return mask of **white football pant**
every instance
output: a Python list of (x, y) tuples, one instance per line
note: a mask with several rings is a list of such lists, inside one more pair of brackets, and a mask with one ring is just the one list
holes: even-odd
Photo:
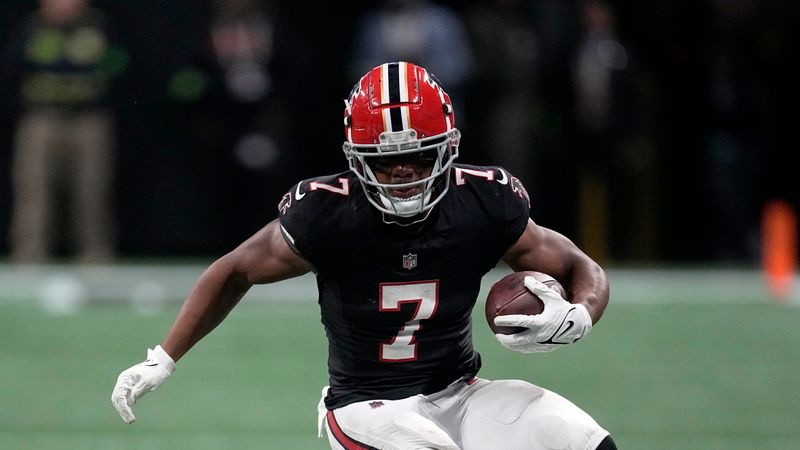
[[(319, 422), (320, 436), (324, 425), (332, 450), (372, 449), (401, 450), (593, 450), (609, 433), (585, 412), (560, 395), (527, 382), (518, 380), (488, 380), (476, 378), (468, 381), (460, 381), (433, 395), (418, 395), (399, 400), (373, 400), (355, 403), (332, 411), (326, 410), (322, 398), (319, 405)], [(325, 387), (322, 397), (328, 392)]]

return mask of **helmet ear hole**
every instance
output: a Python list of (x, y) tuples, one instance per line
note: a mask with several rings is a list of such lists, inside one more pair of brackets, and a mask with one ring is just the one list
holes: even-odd
[(349, 115), (344, 117), (344, 125), (346, 128), (350, 128), (352, 123), (351, 115), (350, 117)]
[(444, 114), (449, 116), (450, 115), (453, 113), (453, 110), (451, 105), (447, 103), (443, 103), (443, 110)]

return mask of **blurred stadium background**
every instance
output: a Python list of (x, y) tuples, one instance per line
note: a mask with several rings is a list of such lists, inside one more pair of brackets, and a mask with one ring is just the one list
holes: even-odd
[[(614, 81), (599, 88), (614, 100), (601, 128), (593, 128), (581, 101), (581, 66), (588, 2), (576, 0), (434, 2), (462, 19), (471, 56), (456, 63), (464, 80), (424, 60), (455, 98), (459, 125), (464, 134), (461, 162), (505, 165), (529, 186), (534, 219), (571, 237), (610, 270), (613, 303), (590, 339), (571, 349), (533, 358), (510, 353), (495, 343), (476, 308), (475, 340), (484, 361), (483, 377), (523, 378), (560, 392), (593, 414), (625, 449), (794, 449), (800, 447), (800, 326), (800, 301), (794, 270), (785, 296), (771, 295), (762, 269), (764, 205), (778, 198), (797, 210), (800, 199), (791, 158), (797, 71), (789, 62), (798, 45), (796, 2), (743, 0), (608, 2), (614, 25), (608, 57)], [(101, 266), (72, 264), (70, 239), (62, 237), (55, 260), (40, 266), (0, 263), (0, 449), (325, 449), (325, 442), (316, 439), (316, 402), (325, 378), (325, 343), (315, 303), (314, 281), (309, 276), (253, 290), (225, 323), (184, 359), (172, 380), (137, 406), (137, 425), (125, 427), (109, 404), (110, 391), (118, 372), (141, 358), (166, 332), (186, 291), (207, 264), (275, 217), (278, 198), (297, 180), (347, 168), (341, 150), (341, 101), (363, 69), (358, 41), (366, 31), (362, 21), (387, 2), (348, 1), (314, 7), (322, 22), (308, 20), (308, 6), (286, 1), (254, 2), (271, 43), (262, 67), (271, 87), (252, 99), (234, 95), (212, 36), (224, 3), (207, 0), (127, 1), (97, 0), (92, 3), (113, 17), (130, 59), (112, 99), (118, 130), (115, 212), (118, 224), (119, 261)], [(0, 258), (8, 249), (8, 224), (11, 206), (10, 161), (17, 92), (3, 79), (0, 115)], [(18, 22), (37, 6), (35, 1), (0, 1), (0, 43), (7, 45)], [(508, 270), (501, 266), (484, 279), (485, 288)]]

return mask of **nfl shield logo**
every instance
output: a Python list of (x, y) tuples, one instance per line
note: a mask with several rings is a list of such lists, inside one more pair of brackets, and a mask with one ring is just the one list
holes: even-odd
[(417, 254), (413, 254), (409, 253), (411, 254), (403, 255), (403, 268), (409, 270), (414, 269), (417, 265)]

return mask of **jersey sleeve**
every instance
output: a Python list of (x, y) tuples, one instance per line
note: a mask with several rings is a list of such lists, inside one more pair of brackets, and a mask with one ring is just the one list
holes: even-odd
[(519, 238), (527, 225), (530, 215), (530, 197), (522, 182), (516, 177), (503, 168), (496, 167), (497, 181), (498, 193), (501, 200), (503, 219), (505, 223), (505, 237), (508, 243), (508, 247), (514, 244)]
[(489, 248), (489, 259), (496, 261), (519, 239), (528, 223), (530, 211), (530, 203), (528, 194), (520, 180), (502, 167), (458, 164), (454, 166), (454, 188), (468, 209), (468, 215), (484, 217), (487, 228), (483, 232)]
[(351, 181), (345, 173), (303, 180), (292, 187), (282, 198), (278, 205), (278, 212), (281, 230), (286, 241), (294, 251), (318, 268), (331, 260), (330, 256), (340, 250), (341, 244), (337, 238), (340, 234), (342, 223), (346, 223), (348, 218)]
[(287, 243), (294, 251), (307, 260), (314, 264), (316, 243), (320, 238), (317, 234), (314, 226), (315, 218), (313, 200), (304, 198), (303, 186), (308, 184), (307, 180), (296, 184), (283, 196), (278, 205), (278, 211), (282, 234)]
[(311, 180), (305, 180), (296, 184), (282, 197), (278, 207), (278, 216), (281, 226), (281, 232), (288, 245), (298, 254), (317, 267), (319, 254), (324, 251), (324, 247), (326, 240), (324, 233), (325, 229), (323, 208), (320, 204), (318, 195), (310, 195), (308, 187)]

